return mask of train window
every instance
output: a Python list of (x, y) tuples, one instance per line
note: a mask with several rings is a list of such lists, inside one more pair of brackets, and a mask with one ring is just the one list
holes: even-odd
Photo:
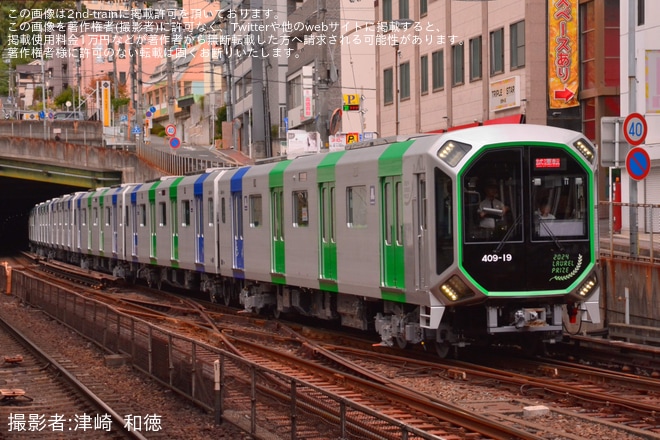
[(146, 204), (141, 204), (139, 205), (140, 225), (141, 227), (145, 227), (146, 225)]
[(87, 210), (86, 208), (82, 208), (82, 212), (81, 219), (82, 226), (86, 226), (87, 224)]
[(307, 191), (292, 191), (293, 203), (293, 216), (294, 220), (293, 227), (307, 227), (309, 222), (308, 202)]
[(435, 222), (436, 237), (435, 241), (436, 247), (436, 272), (439, 274), (446, 270), (453, 262), (454, 253), (453, 226), (453, 198), (452, 196), (453, 186), (451, 178), (436, 167), (434, 173), (435, 211), (433, 215)]
[(250, 200), (250, 227), (256, 228), (261, 226), (262, 222), (262, 195), (250, 195), (249, 202)]
[(104, 218), (105, 222), (105, 226), (110, 226), (110, 207), (106, 207), (105, 210), (105, 214)]
[(365, 185), (359, 186), (347, 187), (347, 226), (350, 228), (365, 228), (367, 225), (367, 189)]
[(190, 201), (188, 200), (182, 200), (181, 203), (182, 222), (182, 226), (187, 227), (185, 226), (190, 226), (191, 222), (191, 218), (190, 213), (191, 212), (190, 205)]
[(221, 200), (221, 220), (223, 224), (226, 223), (226, 204), (225, 197), (222, 197)]
[(93, 226), (97, 226), (99, 223), (98, 213), (98, 209), (99, 208), (95, 207), (93, 209)]
[(167, 225), (167, 220), (166, 203), (164, 202), (159, 202), (159, 215), (160, 213), (159, 226), (163, 227)]
[(208, 220), (208, 224), (209, 226), (213, 226), (214, 216), (214, 207), (213, 198), (209, 196), (207, 203)]

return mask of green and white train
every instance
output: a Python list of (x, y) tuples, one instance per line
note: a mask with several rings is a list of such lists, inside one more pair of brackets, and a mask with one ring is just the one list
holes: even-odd
[[(202, 291), (227, 304), (239, 300), (248, 311), (296, 314), (338, 321), (348, 327), (378, 331), (384, 345), (435, 344), (440, 355), (447, 355), (452, 347), (503, 339), (531, 346), (561, 337), (563, 319), (599, 320), (599, 282), (595, 188), (596, 149), (581, 133), (551, 127), (526, 125), (490, 125), (440, 134), (380, 139), (339, 151), (231, 169), (211, 169), (201, 174), (164, 177), (157, 181), (77, 192), (38, 204), (30, 216), (30, 239), (33, 250), (45, 256), (111, 272), (128, 279), (144, 279), (153, 286), (168, 283)], [(495, 187), (499, 204), (484, 208), (486, 187)], [(549, 206), (550, 216), (540, 215), (537, 208), (541, 201)]]

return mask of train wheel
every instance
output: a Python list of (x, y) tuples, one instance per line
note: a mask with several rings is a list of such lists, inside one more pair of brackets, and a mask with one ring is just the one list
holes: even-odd
[(445, 341), (441, 342), (436, 342), (436, 349), (437, 353), (440, 358), (444, 359), (448, 357), (451, 351), (452, 345), (448, 342)]

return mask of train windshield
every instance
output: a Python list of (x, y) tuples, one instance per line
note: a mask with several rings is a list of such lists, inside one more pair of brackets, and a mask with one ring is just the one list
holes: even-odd
[(587, 205), (588, 175), (578, 162), (565, 151), (550, 147), (518, 148), (491, 150), (482, 155), (472, 164), (463, 177), (463, 214), (464, 238), (466, 242), (490, 242), (511, 243), (527, 241), (555, 241), (568, 238), (575, 239), (586, 238), (588, 233), (586, 209)]

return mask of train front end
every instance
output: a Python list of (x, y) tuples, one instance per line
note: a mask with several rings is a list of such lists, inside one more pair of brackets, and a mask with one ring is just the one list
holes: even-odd
[[(444, 315), (438, 333), (438, 343), (466, 340), (493, 339), (512, 336), (523, 341), (554, 341), (561, 335), (563, 319), (599, 322), (599, 300), (600, 290), (597, 256), (596, 172), (597, 164), (595, 147), (579, 133), (550, 127), (511, 126), (493, 130), (459, 132), (439, 150), (438, 157), (443, 157), (443, 147), (460, 154), (453, 194), (455, 198), (456, 267), (444, 274), (449, 278), (433, 288), (435, 296), (443, 302)], [(442, 334), (443, 328), (452, 330)]]

